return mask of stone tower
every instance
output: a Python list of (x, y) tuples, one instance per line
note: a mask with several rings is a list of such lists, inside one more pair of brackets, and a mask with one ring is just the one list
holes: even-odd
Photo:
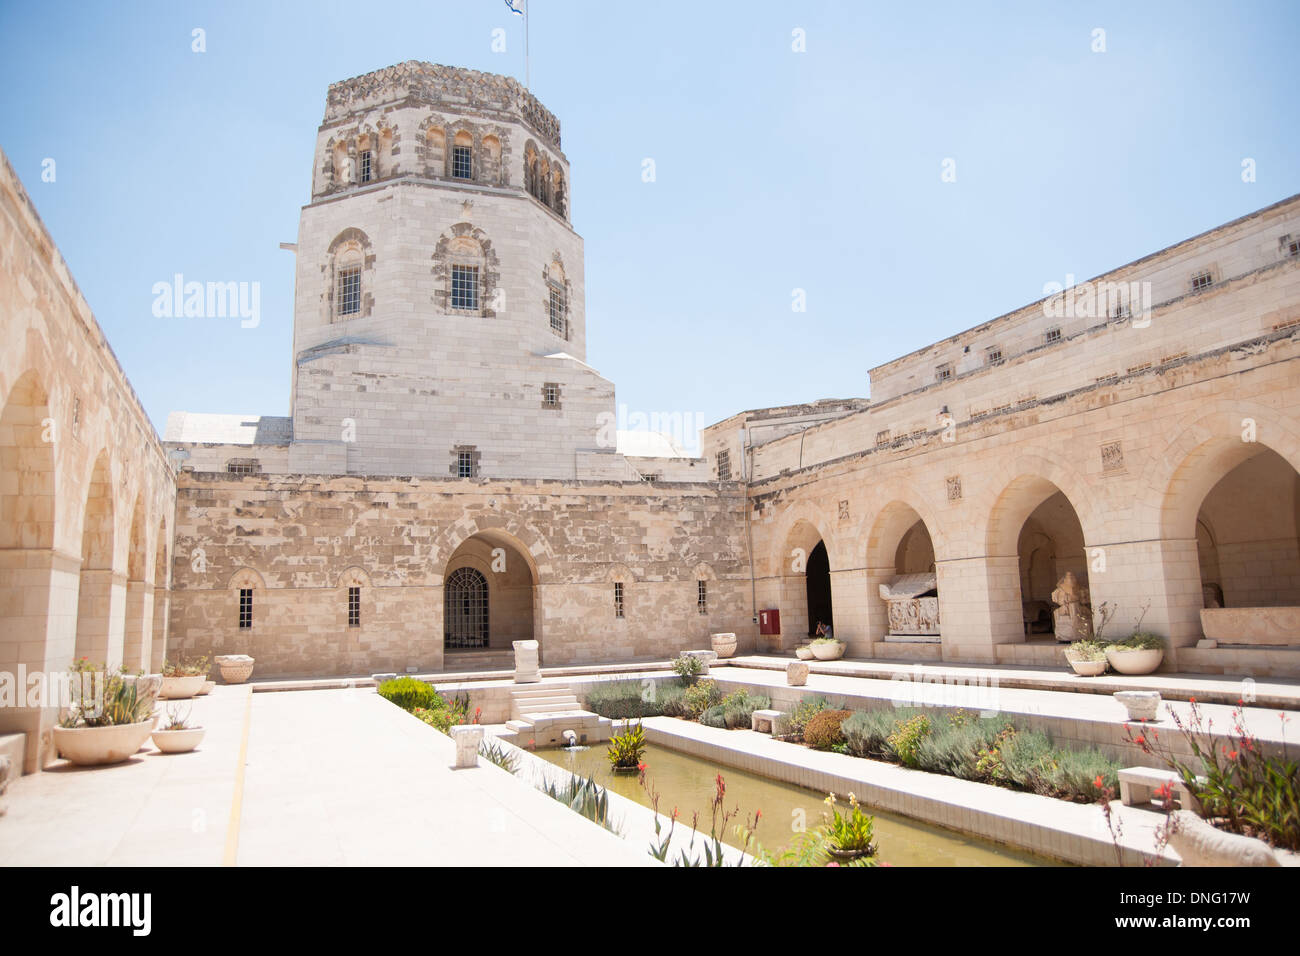
[(559, 121), (518, 82), (508, 77), (412, 61), (331, 85), (315, 151), (310, 202), (302, 210), (298, 237), (293, 358), (291, 471), (309, 473), (570, 479), (627, 477), (627, 462), (615, 452), (612, 427), (614, 386), (585, 364), (583, 242), (570, 225), (570, 170), (561, 148)]

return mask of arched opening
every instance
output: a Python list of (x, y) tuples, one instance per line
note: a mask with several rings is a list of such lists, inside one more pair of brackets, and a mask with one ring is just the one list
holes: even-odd
[[(991, 571), (989, 601), (993, 616), (993, 643), (1041, 642), (1048, 644), (1089, 638), (1093, 624), (1087, 553), (1082, 524), (1071, 501), (1053, 482), (1039, 476), (1025, 476), (1012, 481), (997, 499), (991, 515), (987, 543)], [(1005, 565), (1008, 572), (1014, 567), (1015, 575), (1000, 573)]]
[(819, 623), (833, 627), (833, 614), (829, 559), (824, 542), (819, 541), (808, 556), (806, 575), (806, 599), (809, 636), (816, 636)]
[(78, 590), (75, 654), (77, 658), (86, 657), (97, 663), (107, 660), (112, 617), (112, 569), (114, 542), (114, 512), (113, 489), (107, 451), (100, 453), (94, 464), (84, 506), (81, 560)]
[(1206, 494), (1197, 513), (1196, 533), (1201, 592), (1204, 607), (1245, 608), (1300, 606), (1300, 474), (1277, 452), (1258, 445), (1256, 454), (1228, 470)]
[(929, 528), (916, 510), (902, 501), (892, 501), (882, 509), (874, 522), (867, 544), (867, 584), (869, 591), (869, 632), (873, 639), (894, 643), (939, 644), (942, 636), (935, 549)]
[[(24, 665), (30, 674), (66, 667), (73, 640), (55, 645), (51, 639), (61, 636), (52, 624), (51, 603), (55, 529), (55, 434), (47, 395), (33, 372), (26, 373), (13, 385), (0, 416), (0, 620), (0, 649), (6, 668), (15, 671)], [(0, 733), (21, 732), (28, 735), (24, 771), (33, 772), (41, 761), (42, 709), (11, 705), (0, 709)]]
[(786, 536), (783, 548), (777, 556), (780, 585), (780, 598), (782, 647), (788, 648), (805, 641), (815, 634), (819, 622), (833, 626), (833, 605), (829, 554), (820, 531), (808, 520), (798, 519)]
[(1295, 450), (1248, 439), (1236, 431), (1236, 419), (1230, 419), (1231, 433), (1215, 422), (1193, 425), (1181, 441), (1185, 450), (1170, 474), (1161, 506), (1160, 531), (1168, 587), (1166, 601), (1169, 637), (1173, 647), (1188, 647), (1204, 637), (1223, 645), (1243, 647), (1300, 648), (1300, 477)]
[(484, 531), (467, 538), (453, 553), (444, 576), (443, 639), (444, 665), (451, 669), (480, 666), (487, 663), (508, 665), (514, 641), (540, 639), (539, 613), (536, 570), (526, 548), (515, 538), (502, 532)]
[(482, 139), (482, 178), (485, 182), (496, 184), (501, 182), (501, 143), (497, 136), (489, 134)]

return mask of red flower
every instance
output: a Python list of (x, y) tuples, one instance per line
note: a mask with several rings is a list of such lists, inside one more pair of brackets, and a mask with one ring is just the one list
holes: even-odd
[(1099, 790), (1103, 788), (1104, 784), (1104, 780), (1102, 775), (1098, 775), (1094, 781), (1094, 787)]
[(1140, 735), (1133, 740), (1137, 745), (1141, 746), (1145, 744), (1145, 738)]
[(647, 764), (643, 762), (638, 764), (638, 769), (641, 773), (645, 772), (647, 768)]

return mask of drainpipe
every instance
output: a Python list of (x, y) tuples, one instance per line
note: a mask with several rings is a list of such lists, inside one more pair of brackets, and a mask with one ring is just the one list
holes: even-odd
[(742, 428), (742, 461), (745, 465), (744, 480), (744, 501), (748, 547), (751, 576), (751, 600), (752, 624), (757, 625), (758, 621), (756, 602), (756, 576), (752, 537), (751, 514), (752, 510), (749, 494), (753, 463), (753, 446), (746, 443), (746, 432)]

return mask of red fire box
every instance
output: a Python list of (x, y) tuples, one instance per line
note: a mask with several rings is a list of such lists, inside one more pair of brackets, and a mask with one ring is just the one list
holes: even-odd
[(760, 635), (778, 635), (781, 633), (779, 609), (760, 609), (759, 616)]

